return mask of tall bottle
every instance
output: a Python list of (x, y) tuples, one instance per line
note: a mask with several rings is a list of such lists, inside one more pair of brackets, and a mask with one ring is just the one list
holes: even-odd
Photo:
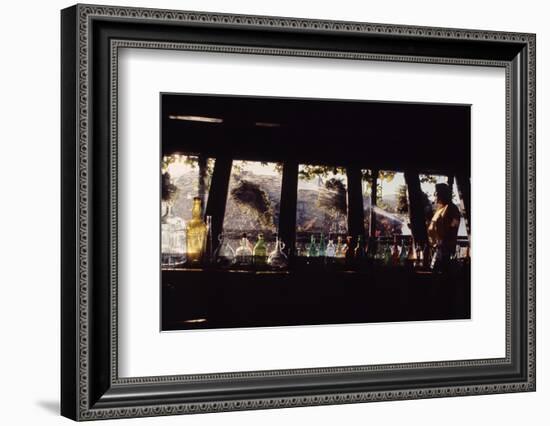
[(354, 254), (355, 262), (360, 265), (361, 264), (365, 261), (367, 255), (366, 250), (366, 249), (362, 235), (358, 235), (357, 238), (357, 242), (356, 246), (354, 250)]
[(383, 260), (384, 264), (389, 265), (392, 263), (392, 248), (390, 243), (388, 242), (385, 246), (385, 250), (383, 256)]
[(315, 236), (313, 235), (311, 235), (310, 242), (308, 248), (307, 256), (310, 257), (318, 257), (319, 253), (318, 252), (318, 247), (316, 243)]
[(345, 262), (348, 266), (352, 264), (354, 259), (354, 250), (352, 246), (352, 239), (351, 235), (346, 237), (346, 242), (344, 247), (345, 257)]
[(400, 253), (399, 262), (401, 265), (405, 265), (407, 262), (408, 251), (408, 247), (405, 240), (403, 240), (402, 243)]
[(399, 255), (400, 255), (399, 251), (399, 247), (397, 243), (397, 236), (395, 233), (394, 238), (394, 240), (391, 254), (392, 260), (392, 264), (396, 265), (399, 264)]
[(173, 266), (185, 263), (186, 259), (186, 225), (183, 219), (174, 215), (172, 211), (172, 207), (171, 203), (166, 203), (166, 212), (161, 219), (161, 261), (163, 266)]
[(267, 247), (265, 243), (264, 237), (262, 233), (258, 233), (258, 239), (254, 247), (253, 252), (253, 262), (255, 265), (262, 266), (266, 265), (267, 257)]
[(415, 243), (413, 238), (410, 246), (409, 247), (407, 255), (407, 262), (408, 262), (410, 266), (414, 267), (416, 264), (417, 259), (416, 252), (416, 248)]
[(207, 230), (207, 226), (202, 217), (202, 203), (201, 198), (195, 197), (193, 201), (192, 213), (192, 217), (187, 226), (187, 236), (186, 240), (187, 244), (187, 261), (191, 264), (198, 264), (203, 260), (206, 244)]
[(212, 216), (208, 215), (206, 217), (206, 227), (207, 231), (205, 245), (205, 263), (214, 263), (214, 246), (212, 232)]
[(320, 235), (320, 240), (318, 246), (318, 256), (321, 257), (325, 257), (326, 253), (326, 248), (324, 235), (322, 232)]

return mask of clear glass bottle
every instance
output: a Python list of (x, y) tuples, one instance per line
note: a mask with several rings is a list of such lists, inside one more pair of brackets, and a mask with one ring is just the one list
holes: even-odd
[(206, 226), (207, 234), (206, 232), (205, 251), (205, 262), (210, 264), (214, 262), (214, 250), (212, 232), (212, 216), (208, 215), (206, 218)]
[(218, 237), (219, 244), (214, 253), (215, 262), (219, 266), (223, 268), (231, 266), (235, 260), (235, 250), (231, 246), (228, 241), (222, 233)]
[(329, 239), (329, 241), (325, 252), (326, 258), (331, 258), (335, 257), (336, 251), (336, 247), (332, 239)]
[(202, 262), (205, 250), (207, 231), (207, 226), (202, 217), (202, 203), (201, 198), (195, 197), (193, 201), (192, 213), (192, 217), (187, 226), (187, 234), (186, 238), (187, 246), (187, 261), (191, 264), (198, 264)]
[(267, 249), (263, 234), (259, 232), (258, 239), (254, 247), (253, 252), (253, 264), (260, 266), (265, 266), (267, 259)]
[(239, 247), (235, 250), (235, 259), (237, 264), (243, 266), (252, 265), (252, 257), (253, 253), (252, 248), (246, 234), (243, 234), (240, 243)]
[(185, 263), (186, 259), (186, 225), (184, 219), (174, 215), (171, 202), (167, 202), (165, 206), (165, 212), (161, 219), (161, 264), (164, 266), (176, 266)]
[(286, 269), (288, 265), (288, 259), (287, 255), (283, 251), (285, 245), (277, 236), (276, 238), (274, 250), (270, 252), (268, 257), (267, 262), (269, 266), (275, 269)]

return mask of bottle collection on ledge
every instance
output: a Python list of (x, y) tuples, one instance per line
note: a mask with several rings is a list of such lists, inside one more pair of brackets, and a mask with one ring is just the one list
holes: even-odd
[[(188, 268), (210, 266), (227, 269), (231, 268), (259, 270), (286, 270), (289, 266), (289, 257), (285, 249), (285, 244), (276, 234), (270, 250), (262, 232), (258, 233), (255, 245), (250, 242), (247, 234), (243, 233), (237, 244), (222, 234), (218, 235), (216, 243), (213, 241), (210, 215), (203, 221), (201, 199), (197, 197), (193, 200), (192, 217), (187, 224), (183, 219), (173, 215), (171, 207), (167, 206), (166, 212), (161, 219), (161, 238), (162, 266), (168, 268), (184, 266)], [(394, 235), (393, 240), (386, 238), (372, 238), (366, 239), (360, 235), (355, 238), (338, 236), (334, 239), (330, 234), (326, 239), (323, 233), (310, 235), (309, 242), (292, 250), (292, 260), (302, 264), (338, 268), (348, 270), (356, 270), (369, 265), (404, 266), (411, 268), (429, 270), (434, 268), (435, 250), (427, 244), (416, 244), (412, 237)], [(457, 249), (451, 260), (466, 262), (469, 257), (469, 248), (457, 245)]]

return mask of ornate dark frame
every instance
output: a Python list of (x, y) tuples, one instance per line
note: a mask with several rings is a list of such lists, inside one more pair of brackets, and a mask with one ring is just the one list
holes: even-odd
[[(85, 420), (375, 401), (471, 395), (535, 390), (535, 34), (531, 34), (298, 19), (84, 5), (77, 5), (61, 11), (62, 43), (62, 267), (61, 414), (75, 420)], [(354, 366), (176, 376), (118, 378), (117, 359), (117, 83), (117, 51), (121, 47), (194, 50), (273, 55), (293, 55), (348, 59), (494, 66), (506, 69), (506, 199), (506, 354), (505, 358), (422, 363)]]

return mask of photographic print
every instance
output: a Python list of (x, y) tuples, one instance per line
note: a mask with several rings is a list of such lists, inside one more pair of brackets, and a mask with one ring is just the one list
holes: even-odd
[(201, 94), (160, 93), (161, 152), (160, 157), (161, 323), (161, 331), (227, 328), (470, 319), (470, 293), (471, 220), (470, 215), (470, 105), (237, 96)]

